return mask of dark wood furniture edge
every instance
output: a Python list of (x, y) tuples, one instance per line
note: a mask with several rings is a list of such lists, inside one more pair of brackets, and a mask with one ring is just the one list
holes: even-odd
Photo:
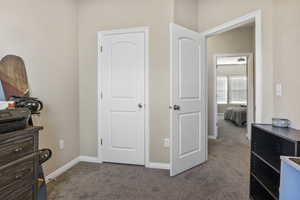
[[(263, 130), (273, 135), (283, 138), (292, 142), (299, 141), (300, 143), (300, 130), (295, 129), (291, 128), (284, 128), (274, 127), (270, 124), (261, 124), (255, 123), (251, 125), (253, 126), (251, 127), (255, 127)], [(285, 131), (287, 132), (282, 132)], [(270, 129), (271, 127), (271, 131)]]

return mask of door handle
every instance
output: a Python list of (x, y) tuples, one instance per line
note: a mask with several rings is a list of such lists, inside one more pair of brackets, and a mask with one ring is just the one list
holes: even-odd
[(178, 105), (174, 105), (173, 108), (175, 110), (180, 110), (180, 106)]
[(139, 109), (143, 108), (143, 104), (141, 103), (139, 103), (138, 106), (138, 108), (141, 108)]

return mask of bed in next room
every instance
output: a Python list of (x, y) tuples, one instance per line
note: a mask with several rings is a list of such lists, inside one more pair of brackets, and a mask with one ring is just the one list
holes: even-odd
[(224, 115), (224, 119), (233, 122), (235, 125), (240, 126), (245, 126), (247, 122), (247, 107), (245, 106), (242, 106), (238, 107), (230, 107), (226, 109)]

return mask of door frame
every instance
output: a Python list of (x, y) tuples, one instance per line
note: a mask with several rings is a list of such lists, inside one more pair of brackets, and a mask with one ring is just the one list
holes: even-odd
[[(245, 15), (229, 21), (225, 23), (215, 27), (207, 31), (202, 32), (203, 36), (203, 47), (204, 51), (202, 57), (205, 70), (208, 76), (208, 71), (207, 48), (207, 39), (212, 36), (220, 34), (242, 26), (251, 22), (255, 22), (255, 75), (254, 73), (255, 81), (255, 93), (254, 91), (255, 96), (254, 123), (262, 123), (262, 117), (263, 95), (263, 89), (259, 86), (263, 85), (263, 68), (262, 39), (262, 12), (260, 9)], [(208, 85), (208, 79), (206, 75), (205, 80)], [(206, 94), (208, 94), (208, 90), (206, 87)], [(251, 134), (247, 136), (251, 139), (251, 135)], [(206, 140), (206, 145), (208, 145), (208, 140)], [(206, 98), (206, 103), (208, 100)], [(208, 125), (206, 121), (206, 126)], [(207, 138), (209, 137), (207, 134)]]
[[(254, 121), (254, 109), (255, 105), (254, 98), (254, 93), (255, 89), (254, 86), (254, 82), (253, 63), (253, 54), (251, 53), (230, 53), (226, 54), (214, 54), (213, 57), (213, 67), (214, 65), (213, 72), (214, 77), (213, 79), (214, 85), (215, 83), (214, 92), (213, 105), (215, 106), (214, 109), (214, 119), (213, 117), (214, 125), (214, 130), (213, 135), (209, 137), (216, 140), (219, 136), (218, 132), (218, 128), (217, 124), (218, 120), (218, 107), (216, 95), (217, 93), (217, 58), (220, 57), (239, 57), (246, 56), (247, 58), (247, 70), (246, 68), (247, 74), (247, 122), (253, 123)], [(248, 124), (247, 126), (247, 138), (249, 139), (250, 135), (249, 133)], [(249, 116), (250, 114), (251, 118), (249, 120)]]
[(137, 27), (121, 29), (117, 29), (101, 31), (97, 32), (97, 90), (97, 155), (99, 162), (103, 163), (103, 154), (101, 140), (102, 136), (101, 129), (101, 116), (102, 108), (101, 110), (102, 102), (102, 96), (101, 73), (101, 69), (104, 67), (101, 65), (102, 45), (102, 40), (104, 36), (117, 34), (140, 33), (144, 33), (145, 37), (145, 79), (144, 77), (145, 85), (144, 91), (145, 93), (145, 99), (144, 108), (145, 114), (144, 118), (145, 122), (144, 132), (145, 136), (144, 143), (144, 166), (148, 167), (150, 164), (149, 158), (150, 136), (149, 138), (150, 132), (149, 121), (150, 117), (149, 108), (149, 27)]

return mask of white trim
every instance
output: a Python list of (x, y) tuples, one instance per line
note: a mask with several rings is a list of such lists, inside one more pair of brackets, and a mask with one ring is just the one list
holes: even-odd
[(204, 123), (203, 127), (205, 136), (205, 143), (206, 159), (207, 162), (208, 158), (208, 140), (209, 136), (208, 131), (208, 76), (207, 57), (207, 40), (206, 36), (202, 33), (200, 33), (201, 35), (201, 66), (203, 66), (203, 77), (202, 75), (203, 82), (203, 86), (205, 86), (203, 90), (203, 96), (205, 97), (203, 101), (203, 106), (204, 110), (202, 116), (203, 117), (205, 122)]
[(166, 163), (161, 163), (152, 162), (148, 163), (148, 164), (147, 168), (158, 169), (164, 169), (169, 170), (170, 168), (170, 164)]
[(248, 134), (247, 132), (246, 137), (250, 142), (251, 138), (251, 134)]
[(207, 71), (207, 38), (216, 35), (236, 28), (246, 24), (250, 22), (255, 22), (255, 35), (256, 43), (255, 41), (256, 46), (255, 53), (255, 89), (255, 107), (256, 105), (255, 114), (255, 123), (262, 123), (262, 110), (263, 94), (262, 87), (263, 83), (262, 74), (262, 65), (263, 61), (262, 48), (262, 10), (258, 10), (253, 12), (225, 23), (202, 33), (204, 37), (204, 43), (205, 51), (204, 56), (206, 69)]
[(174, 23), (170, 23), (169, 26), (169, 43), (170, 47), (169, 52), (169, 65), (170, 76), (169, 83), (170, 87), (169, 100), (170, 104), (169, 105), (169, 135), (170, 149), (169, 156), (170, 164), (169, 162), (170, 173), (171, 175), (171, 166), (173, 162), (173, 104), (174, 106), (173, 99), (173, 57), (172, 53), (173, 45), (173, 34), (172, 30), (173, 30)]
[(212, 139), (216, 140), (217, 139), (216, 135), (208, 135), (208, 139)]
[(71, 168), (80, 162), (80, 161), (79, 157), (76, 158), (67, 163), (61, 167), (57, 169), (53, 172), (48, 175), (45, 179), (46, 179), (46, 183), (47, 183), (53, 180)]
[[(220, 56), (216, 54), (214, 55), (213, 56), (213, 87), (214, 89), (213, 94), (213, 98), (214, 112), (213, 122), (214, 126), (213, 131), (213, 135), (212, 135), (214, 139), (218, 138), (218, 110), (217, 97), (217, 57)], [(227, 89), (228, 91), (228, 88)]]
[[(48, 175), (45, 179), (46, 179), (46, 183), (48, 183), (55, 179), (80, 162), (96, 163), (101, 164), (102, 162), (96, 157), (84, 156), (80, 156), (72, 160)], [(149, 162), (147, 166), (146, 166), (147, 168), (158, 169), (170, 169), (170, 165), (167, 163), (161, 163), (153, 162)]]
[(100, 78), (101, 68), (101, 53), (100, 51), (101, 43), (103, 36), (107, 35), (118, 34), (130, 33), (143, 32), (145, 35), (145, 107), (145, 146), (145, 159), (144, 164), (145, 166), (149, 165), (149, 159), (150, 137), (150, 129), (149, 122), (150, 118), (149, 101), (149, 27), (136, 27), (134, 28), (120, 29), (104, 31), (99, 31), (97, 34), (98, 38), (97, 43), (98, 54), (97, 65), (97, 93), (98, 91), (97, 100), (97, 134), (98, 138), (97, 147), (98, 151), (97, 152), (98, 161), (101, 162), (103, 161), (102, 155), (102, 151), (100, 142), (101, 138), (101, 130), (100, 126), (101, 118), (100, 112), (101, 114), (101, 82)]
[(79, 161), (82, 162), (96, 163), (100, 163), (101, 164), (102, 163), (101, 159), (100, 161), (98, 157), (83, 156), (79, 156)]
[(145, 107), (144, 105), (145, 109), (145, 167), (150, 161), (150, 123), (149, 125), (150, 119), (150, 112), (149, 87), (150, 83), (149, 82), (149, 29), (148, 27), (144, 27), (145, 37)]

